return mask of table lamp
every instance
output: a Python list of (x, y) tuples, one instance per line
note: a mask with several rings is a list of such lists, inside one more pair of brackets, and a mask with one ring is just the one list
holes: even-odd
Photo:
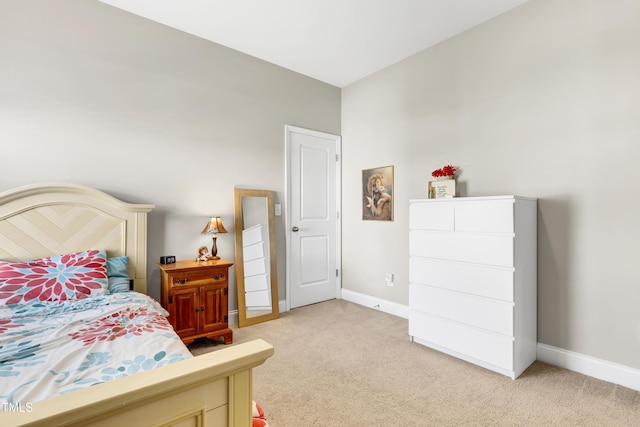
[(221, 218), (216, 216), (211, 216), (205, 227), (202, 231), (202, 234), (211, 234), (213, 242), (210, 254), (210, 259), (221, 259), (217, 255), (217, 246), (216, 242), (218, 233), (227, 233), (227, 231), (222, 223)]

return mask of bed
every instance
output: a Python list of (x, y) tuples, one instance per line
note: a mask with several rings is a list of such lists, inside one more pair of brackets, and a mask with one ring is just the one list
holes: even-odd
[(167, 312), (154, 300), (147, 296), (146, 220), (154, 205), (126, 203), (98, 190), (73, 184), (50, 183), (26, 186), (0, 193), (0, 422), (3, 426), (24, 425), (40, 426), (185, 425), (206, 426), (210, 425), (251, 426), (255, 405), (252, 399), (252, 371), (274, 353), (273, 347), (261, 340), (236, 345), (193, 358), (166, 319)]

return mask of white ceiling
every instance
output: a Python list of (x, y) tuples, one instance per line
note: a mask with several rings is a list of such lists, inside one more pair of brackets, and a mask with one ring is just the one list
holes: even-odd
[(113, 6), (256, 57), (339, 87), (345, 86), (522, 4), (529, 0), (99, 0)]

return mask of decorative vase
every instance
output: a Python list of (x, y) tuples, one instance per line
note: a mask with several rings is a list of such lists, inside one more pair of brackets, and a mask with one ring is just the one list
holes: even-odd
[(450, 180), (454, 179), (454, 177), (453, 175), (450, 175), (446, 176), (440, 176), (435, 179), (438, 181)]

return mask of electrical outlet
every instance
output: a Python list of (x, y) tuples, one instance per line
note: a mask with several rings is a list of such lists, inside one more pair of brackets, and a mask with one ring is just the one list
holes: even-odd
[(387, 284), (387, 286), (392, 287), (393, 287), (394, 283), (394, 277), (393, 273), (385, 273), (385, 280)]

